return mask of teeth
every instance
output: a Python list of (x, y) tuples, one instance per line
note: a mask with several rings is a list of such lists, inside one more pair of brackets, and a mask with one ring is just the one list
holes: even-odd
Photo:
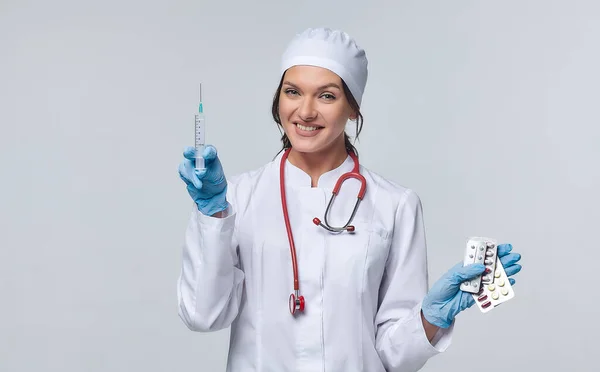
[(302, 130), (307, 131), (313, 131), (319, 129), (318, 127), (303, 126), (303, 125), (297, 123), (296, 125)]

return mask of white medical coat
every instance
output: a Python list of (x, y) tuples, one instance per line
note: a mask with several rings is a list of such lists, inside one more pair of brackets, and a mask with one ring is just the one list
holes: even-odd
[[(333, 234), (311, 222), (315, 216), (322, 220), (335, 183), (342, 174), (352, 170), (354, 162), (350, 157), (339, 167), (322, 175), (318, 181), (318, 187), (312, 188), (310, 176), (287, 161), (285, 168), (285, 183), (289, 215), (296, 247), (300, 290), (306, 301), (305, 311), (296, 316), (289, 314), (288, 298), (293, 291), (293, 272), (289, 246), (281, 204), (279, 169), (282, 153), (275, 160), (258, 169), (228, 179), (227, 197), (230, 204), (226, 218), (216, 218), (203, 215), (195, 207), (186, 231), (181, 275), (178, 282), (179, 315), (188, 328), (195, 331), (215, 331), (231, 326), (230, 345), (227, 371), (301, 371), (350, 372), (417, 371), (433, 356), (445, 350), (450, 343), (453, 327), (440, 330), (431, 344), (425, 335), (420, 314), (420, 305), (428, 289), (426, 242), (420, 199), (414, 191), (389, 181), (361, 166), (361, 172), (367, 182), (366, 194), (353, 221), (355, 233)], [(345, 181), (331, 208), (329, 223), (335, 226), (344, 225), (355, 205), (359, 184), (355, 179)]]

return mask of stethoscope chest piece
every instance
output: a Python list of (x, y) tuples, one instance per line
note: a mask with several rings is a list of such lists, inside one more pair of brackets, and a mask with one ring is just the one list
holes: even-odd
[(304, 298), (303, 296), (298, 296), (296, 292), (296, 294), (292, 293), (289, 298), (289, 308), (291, 315), (295, 315), (297, 311), (303, 312), (305, 307), (305, 303)]

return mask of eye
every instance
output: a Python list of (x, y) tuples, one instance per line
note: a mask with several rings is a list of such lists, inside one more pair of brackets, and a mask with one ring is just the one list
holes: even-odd
[(324, 93), (321, 97), (325, 98), (327, 100), (334, 100), (336, 97), (332, 94), (328, 93)]
[(285, 90), (285, 93), (288, 95), (296, 95), (298, 94), (297, 90), (289, 88)]

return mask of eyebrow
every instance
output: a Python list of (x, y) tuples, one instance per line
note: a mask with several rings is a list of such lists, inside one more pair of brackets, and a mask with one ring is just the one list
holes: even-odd
[[(341, 90), (341, 88), (338, 84), (334, 83), (329, 83), (319, 87), (318, 88), (317, 90), (321, 90), (332, 87), (336, 88), (340, 90)], [(298, 88), (298, 86), (288, 81), (284, 81), (284, 85), (288, 85), (294, 87), (294, 88)]]

